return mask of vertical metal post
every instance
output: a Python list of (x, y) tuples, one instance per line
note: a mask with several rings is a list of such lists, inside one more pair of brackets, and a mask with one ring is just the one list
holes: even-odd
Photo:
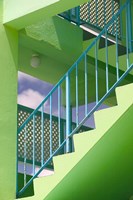
[(126, 46), (127, 60), (127, 70), (129, 67), (129, 28), (128, 30), (129, 26), (128, 28), (129, 24), (128, 19), (129, 15), (128, 14), (128, 10), (129, 10), (127, 6), (126, 8)]
[(44, 105), (42, 105), (41, 114), (41, 129), (42, 137), (41, 140), (42, 138), (41, 145), (41, 166), (45, 165), (44, 164)]
[(52, 94), (50, 97), (50, 158), (52, 155)]
[[(63, 120), (62, 122), (62, 126), (63, 134), (62, 140), (63, 142), (66, 138), (66, 120)], [(66, 146), (64, 146), (63, 151), (63, 153), (66, 153)]]
[(103, 5), (104, 11), (104, 27), (106, 24), (106, 0), (103, 0), (104, 7)]
[(117, 82), (119, 79), (119, 61), (118, 48), (118, 22), (116, 17), (116, 68)]
[(24, 185), (25, 187), (27, 182), (26, 179), (26, 166), (27, 156), (26, 158), (27, 152), (27, 127), (25, 124), (24, 135)]
[(69, 136), (71, 132), (71, 124), (70, 109), (70, 76), (68, 72), (66, 75), (66, 138), (68, 138), (67, 140), (66, 145), (66, 153), (70, 152), (70, 139), (67, 137), (69, 137)]
[[(64, 121), (66, 120), (62, 119), (61, 118), (60, 125), (60, 132), (59, 145), (60, 146), (64, 140), (64, 134), (66, 130), (64, 127), (65, 126), (65, 122)], [(64, 149), (64, 145), (60, 151), (62, 155), (63, 154), (65, 153)]]
[(130, 19), (131, 33), (131, 52), (133, 52), (133, 2), (131, 0), (130, 2), (130, 7), (129, 5), (130, 9)]
[(96, 82), (96, 104), (98, 104), (99, 97), (97, 96), (99, 96), (98, 93), (98, 49), (97, 42), (96, 40), (95, 47), (95, 68)]
[(78, 126), (79, 122), (79, 108), (78, 95), (78, 64), (76, 64), (76, 126)]
[(33, 115), (33, 177), (35, 174), (35, 115)]
[[(69, 140), (69, 152), (72, 152), (74, 149), (73, 143), (73, 139), (72, 136)], [(70, 104), (70, 134), (72, 130), (72, 106)]]
[(85, 54), (85, 116), (87, 116), (88, 112), (88, 75), (87, 62), (87, 54)]
[(108, 69), (108, 46), (107, 33), (107, 27), (105, 30), (105, 49), (106, 53), (105, 51), (106, 59), (106, 92), (108, 92), (109, 88), (109, 79), (108, 74), (109, 76)]
[(96, 25), (98, 28), (98, 4), (97, 0), (95, 0), (95, 4), (96, 16)]
[(18, 132), (17, 134), (17, 139), (16, 152), (16, 158), (17, 156), (16, 163), (16, 199), (18, 196), (18, 182), (19, 184), (18, 179)]
[[(115, 13), (114, 12), (114, 0), (112, 0), (112, 17), (113, 17)], [(112, 31), (113, 36), (115, 33), (115, 22), (114, 20), (112, 27), (113, 30)]]
[[(123, 20), (122, 11), (120, 14), (120, 37), (122, 40), (124, 36), (123, 33)], [(119, 10), (122, 4), (121, 0), (120, 1), (120, 3)]]
[(59, 147), (61, 144), (61, 97), (60, 90), (60, 86), (58, 86), (58, 126), (59, 140)]
[(127, 10), (128, 18), (128, 31), (129, 37), (128, 35), (129, 39), (129, 49), (131, 53), (133, 51), (132, 38), (132, 32), (133, 34), (132, 29), (132, 19), (131, 12), (132, 6), (131, 5), (131, 1), (129, 1), (127, 7), (128, 5), (128, 12)]

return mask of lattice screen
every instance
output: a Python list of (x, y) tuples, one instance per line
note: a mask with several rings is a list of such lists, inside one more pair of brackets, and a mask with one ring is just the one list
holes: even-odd
[[(35, 161), (36, 165), (40, 165), (41, 163), (41, 154), (42, 156), (41, 147), (42, 138), (41, 125), (41, 114), (39, 111), (36, 115), (35, 120)], [(48, 114), (44, 114), (44, 160), (45, 162), (50, 156), (50, 118)], [(26, 148), (26, 158), (27, 162), (32, 163), (33, 159), (33, 119), (28, 123), (27, 128)], [(52, 124), (52, 152), (56, 152), (55, 151), (59, 146), (59, 138), (58, 123), (58, 119), (57, 117), (53, 117)], [(32, 109), (27, 108), (23, 106), (18, 105), (18, 128), (20, 127), (33, 111)], [(18, 135), (18, 159), (21, 161), (23, 161), (24, 157), (24, 128)], [(64, 132), (66, 121), (62, 119), (61, 119), (61, 131), (62, 129), (61, 135), (62, 140), (64, 136)], [(82, 126), (79, 131), (80, 132), (81, 132), (89, 130), (89, 128), (84, 126)], [(73, 126), (75, 126), (75, 123), (73, 123)]]
[[(41, 162), (41, 145), (42, 140), (41, 123), (41, 114), (38, 112), (35, 118), (35, 160), (36, 164), (42, 163)], [(50, 115), (44, 114), (44, 144), (45, 148), (44, 153), (44, 161), (45, 161), (49, 158), (50, 154), (50, 123), (49, 116)], [(31, 120), (28, 124), (27, 129), (26, 150), (27, 152), (26, 157), (29, 162), (33, 160), (33, 134), (32, 130), (33, 126), (33, 120)], [(54, 118), (54, 119), (52, 122), (52, 151), (55, 151), (59, 146), (59, 139), (58, 126), (58, 122), (56, 118)], [(31, 109), (27, 109), (27, 108), (22, 106), (18, 106), (18, 127), (20, 127), (23, 123), (26, 120), (33, 110)], [(22, 130), (18, 136), (18, 158), (21, 160), (23, 160), (24, 156), (24, 130)]]
[[(88, 25), (95, 27), (93, 28), (103, 29), (106, 24), (112, 19), (113, 15), (117, 13), (120, 7), (119, 1), (113, 0), (92, 0), (88, 3), (82, 4), (80, 7), (80, 20), (84, 23), (90, 24)], [(109, 33), (113, 35), (115, 35), (114, 34), (116, 30), (116, 23), (113, 24), (113, 25), (109, 27), (108, 32)], [(120, 20), (119, 18), (117, 22), (118, 30), (118, 34), (120, 37)]]

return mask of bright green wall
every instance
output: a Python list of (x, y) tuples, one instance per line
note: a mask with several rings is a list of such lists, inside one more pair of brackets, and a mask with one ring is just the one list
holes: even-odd
[[(17, 120), (17, 70), (15, 64), (16, 62), (17, 64), (17, 33), (14, 31), (8, 28), (5, 29), (3, 25), (2, 26), (3, 10), (3, 1), (1, 0), (0, 3), (0, 44), (1, 48), (0, 53), (0, 89), (0, 200), (10, 200), (14, 199), (16, 191), (16, 142)], [(11, 51), (12, 48), (12, 53)]]
[(101, 139), (85, 156), (71, 171), (56, 187), (44, 200), (60, 200), (58, 199), (67, 200), (75, 200), (80, 199), (87, 200), (91, 199), (96, 200), (128, 200), (133, 194), (133, 161), (132, 157), (133, 153), (133, 147), (132, 143), (133, 139), (133, 126), (132, 122), (133, 112), (133, 104), (128, 110), (112, 127)]

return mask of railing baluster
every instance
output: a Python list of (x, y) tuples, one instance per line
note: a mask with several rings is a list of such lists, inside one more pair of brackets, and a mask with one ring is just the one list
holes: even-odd
[(79, 108), (78, 95), (78, 64), (76, 64), (76, 124), (78, 127), (79, 121), (79, 116), (78, 111), (79, 113), (78, 106)]
[(85, 117), (87, 115), (88, 111), (88, 75), (87, 62), (87, 54), (85, 54)]
[[(66, 138), (66, 121), (64, 119), (62, 123), (63, 123), (63, 140), (67, 139)], [(64, 145), (63, 151), (65, 154), (66, 150), (66, 146)]]
[[(123, 22), (122, 24), (123, 20), (123, 16), (121, 12), (120, 14), (120, 39), (123, 39), (124, 35), (123, 34)], [(121, 5), (121, 0), (120, 3)]]
[(118, 47), (118, 22), (116, 18), (116, 70), (117, 78), (117, 82), (119, 79), (119, 60)]
[(128, 21), (128, 29), (129, 37), (128, 35), (129, 39), (129, 42), (128, 40), (129, 44), (129, 49), (131, 53), (133, 51), (132, 40), (132, 32), (133, 34), (132, 27), (132, 19), (131, 10), (132, 8), (131, 1), (129, 1), (127, 7)]
[(106, 24), (106, 0), (103, 0), (103, 1), (104, 6), (103, 4), (104, 11), (104, 28)]
[(35, 175), (35, 115), (33, 115), (33, 175)]
[(41, 140), (41, 164), (43, 167), (44, 161), (44, 105), (42, 105), (41, 114), (41, 133), (42, 135)]
[(27, 171), (26, 167), (27, 157), (27, 127), (25, 124), (24, 135), (24, 186), (26, 186), (27, 180), (26, 181), (27, 175), (26, 176)]
[[(19, 138), (18, 140), (19, 137), (17, 133), (17, 146), (16, 155), (17, 153), (16, 158), (17, 158), (16, 161), (16, 199), (18, 196), (18, 191), (19, 193), (18, 186), (19, 182), (18, 175), (19, 171), (18, 170), (18, 163), (19, 165), (18, 160), (18, 156), (19, 158), (18, 154), (19, 146), (18, 147), (18, 142)], [(19, 117), (19, 116), (18, 115), (18, 117)]]
[[(105, 27), (102, 31), (87, 49), (83, 53), (73, 65), (41, 103), (32, 113), (18, 129), (18, 134), (24, 134), (24, 146), (23, 144), (24, 155), (22, 156), (24, 159), (24, 184), (22, 188), (18, 193), (18, 197), (25, 191), (32, 182), (34, 178), (36, 178), (49, 163), (51, 163), (53, 156), (54, 156), (61, 152), (59, 151), (64, 148), (66, 152), (70, 152), (70, 148), (72, 147), (72, 136), (79, 131), (82, 126), (87, 120), (99, 107), (121, 82), (130, 72), (133, 68), (133, 63), (130, 67), (129, 64), (130, 42), (131, 37), (130, 33), (129, 24), (129, 15), (128, 11), (130, 6), (128, 5), (129, 1), (127, 1), (120, 9), (119, 11)], [(120, 77), (119, 70), (119, 47), (118, 41), (119, 29), (118, 25), (119, 21), (118, 20), (121, 13), (126, 10), (126, 16), (124, 12), (123, 18), (124, 16), (126, 20), (126, 34), (127, 56), (125, 60), (127, 61), (127, 68)], [(108, 31), (112, 26), (115, 22), (115, 29), (116, 35), (115, 33), (116, 47), (116, 67), (117, 81), (113, 85), (109, 87), (110, 81), (109, 77), (108, 44)], [(88, 69), (87, 56), (92, 49), (94, 47), (95, 61), (95, 65), (96, 89), (96, 103), (88, 112)], [(106, 91), (103, 96), (99, 95), (99, 88), (103, 86), (99, 84), (99, 73), (98, 58), (99, 60), (98, 41), (105, 36), (105, 59), (106, 65), (105, 69), (106, 73)], [(53, 153), (52, 145), (53, 147), (52, 138), (52, 123), (55, 119), (52, 115), (52, 103), (54, 99), (52, 95), (54, 92), (58, 92), (58, 115), (56, 118), (56, 122), (58, 121), (59, 145), (59, 147)], [(48, 137), (50, 137), (50, 156), (48, 157), (46, 162), (44, 162), (44, 140), (43, 142), (44, 136), (44, 118), (48, 114), (44, 115), (44, 104), (50, 101), (50, 114), (47, 118), (50, 122), (48, 123), (48, 127), (50, 130)], [(40, 121), (40, 107), (41, 109), (41, 128), (42, 138), (39, 144), (41, 143), (41, 167), (35, 174), (35, 166), (36, 162), (35, 157), (36, 157), (35, 153), (35, 141), (37, 134), (36, 129), (35, 131), (37, 121), (36, 117), (39, 116)], [(84, 59), (84, 71), (80, 71), (85, 79), (83, 83), (85, 88), (85, 116), (79, 120), (79, 115), (81, 118), (79, 111), (79, 106), (81, 102), (79, 102), (79, 83), (82, 83), (78, 80), (80, 79), (79, 63), (83, 64)], [(31, 129), (30, 125), (33, 126), (32, 132), (33, 134), (33, 178), (32, 176), (28, 182), (27, 178), (27, 164), (29, 160), (28, 148), (29, 146), (27, 139), (29, 139)], [(74, 83), (72, 86), (76, 87), (76, 102), (75, 100), (76, 106), (76, 121), (74, 130), (71, 129), (72, 114), (71, 99), (71, 92), (70, 88), (71, 84), (70, 80), (71, 74), (74, 79)], [(61, 94), (62, 96), (61, 89), (61, 85), (66, 86), (66, 120), (61, 119)], [(64, 133), (66, 133), (66, 137), (64, 139)], [(72, 72), (74, 72), (74, 78), (72, 73)], [(104, 14), (104, 16), (106, 12), (106, 8)], [(113, 81), (111, 79), (111, 84)], [(60, 134), (64, 131), (62, 135)], [(48, 150), (49, 153), (49, 147)], [(32, 161), (32, 155), (31, 158)]]
[(52, 95), (50, 95), (50, 158), (52, 155)]
[(108, 74), (109, 76), (108, 67), (108, 45), (107, 32), (107, 28), (105, 28), (105, 49), (106, 53), (105, 51), (106, 59), (106, 92), (108, 92), (109, 88), (109, 79)]
[[(115, 20), (112, 26), (112, 34), (115, 35)], [(112, 0), (112, 16), (114, 16), (114, 0)]]
[(127, 59), (127, 70), (129, 67), (129, 36), (128, 23), (128, 6), (126, 9), (126, 45)]
[(98, 2), (99, 1), (95, 0), (95, 4), (96, 16), (96, 26), (98, 26)]
[(97, 42), (96, 40), (95, 47), (95, 65), (96, 79), (96, 104), (98, 104), (99, 97), (97, 96), (99, 96), (98, 93), (98, 49)]
[(58, 126), (59, 140), (59, 147), (61, 143), (61, 95), (60, 91), (61, 89), (59, 85), (58, 87)]
[(68, 72), (66, 75), (66, 139), (67, 137), (66, 146), (66, 151), (67, 153), (70, 152), (70, 139), (68, 138), (71, 132), (71, 124), (70, 109), (70, 76)]
[[(99, 28), (97, 29), (102, 30), (105, 26), (111, 19), (119, 10), (119, 6), (117, 5), (121, 5), (118, 0), (110, 0), (112, 1), (106, 0), (91, 0), (93, 1), (86, 2), (78, 7), (75, 8), (77, 14), (75, 15), (72, 14), (73, 12), (73, 9), (72, 9), (68, 12), (70, 13), (67, 17), (63, 14), (66, 12), (59, 14), (59, 15), (65, 18), (69, 21), (72, 21), (78, 25), (78, 26), (82, 24), (82, 23), (86, 25), (84, 26), (87, 27), (88, 25), (92, 27), (92, 29)], [(109, 33), (113, 36), (115, 36), (115, 25), (113, 22), (109, 30), (108, 28)], [(71, 17), (71, 14), (73, 15)], [(103, 17), (103, 19), (100, 18)]]

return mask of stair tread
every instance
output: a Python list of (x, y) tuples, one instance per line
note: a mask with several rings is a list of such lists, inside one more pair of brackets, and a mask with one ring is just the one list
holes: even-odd
[[(121, 107), (127, 107), (129, 105), (133, 104), (133, 93), (132, 95), (133, 91), (133, 85), (132, 83), (130, 84), (119, 87), (116, 88), (116, 95), (117, 101)], [(126, 102), (125, 100), (126, 98)]]

